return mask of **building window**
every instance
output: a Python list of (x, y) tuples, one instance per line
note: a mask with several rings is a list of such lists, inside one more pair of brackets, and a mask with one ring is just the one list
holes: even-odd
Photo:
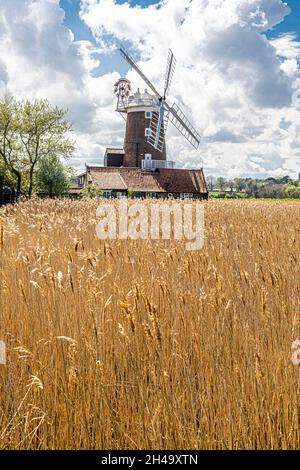
[(145, 131), (145, 135), (146, 137), (151, 136), (151, 129), (150, 128), (146, 128)]
[(151, 119), (152, 117), (152, 112), (150, 111), (146, 111), (145, 114), (145, 118), (147, 119)]
[(112, 194), (112, 192), (110, 191), (104, 191), (103, 193), (103, 197), (106, 198), (111, 198)]
[(147, 153), (145, 155), (145, 160), (152, 160), (152, 155)]
[(193, 193), (181, 193), (181, 198), (186, 199), (193, 199)]
[(154, 192), (146, 192), (146, 198), (147, 198), (151, 199), (156, 198), (156, 193)]

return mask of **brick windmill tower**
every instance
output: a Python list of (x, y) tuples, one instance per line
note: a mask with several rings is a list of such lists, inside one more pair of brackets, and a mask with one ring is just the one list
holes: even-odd
[[(131, 94), (131, 83), (126, 79), (120, 79), (115, 85), (115, 93), (117, 97), (117, 111), (122, 114), (126, 121), (126, 129), (124, 143), (124, 150), (123, 167), (137, 167), (147, 170), (154, 170), (160, 168), (173, 168), (175, 163), (167, 161), (166, 144), (165, 138), (169, 120), (195, 148), (198, 148), (200, 141), (200, 137), (198, 133), (180, 109), (175, 103), (171, 108), (166, 101), (167, 94), (169, 90), (174, 73), (176, 60), (171, 50), (169, 52), (165, 80), (164, 92), (161, 96), (150, 81), (143, 73), (135, 63), (126, 50), (122, 48), (120, 50), (122, 56), (141, 77), (149, 88), (142, 92), (138, 89), (135, 94)], [(148, 90), (152, 90), (152, 95)]]

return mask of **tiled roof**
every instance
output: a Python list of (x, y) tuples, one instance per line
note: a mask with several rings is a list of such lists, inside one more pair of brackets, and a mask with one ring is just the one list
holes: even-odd
[(127, 187), (122, 178), (119, 172), (111, 172), (107, 171), (107, 168), (102, 168), (103, 171), (91, 171), (89, 181), (100, 189), (107, 190), (113, 189), (116, 190), (126, 190)]
[(89, 167), (88, 170), (90, 176), (89, 180), (94, 184), (101, 189), (109, 189), (122, 190), (126, 189), (130, 191), (141, 192), (156, 192), (179, 193), (207, 193), (207, 187), (202, 169), (195, 170), (183, 169), (160, 169), (159, 172), (146, 172), (138, 168), (93, 167)]

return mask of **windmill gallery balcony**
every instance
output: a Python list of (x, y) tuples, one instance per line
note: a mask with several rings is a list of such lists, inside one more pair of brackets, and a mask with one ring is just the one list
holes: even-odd
[(157, 169), (171, 169), (175, 168), (175, 162), (163, 160), (159, 160), (145, 159), (147, 160), (142, 160), (142, 170), (147, 171), (154, 171)]

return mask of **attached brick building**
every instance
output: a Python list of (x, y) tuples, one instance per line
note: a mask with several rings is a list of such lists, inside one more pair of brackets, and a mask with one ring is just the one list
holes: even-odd
[(104, 197), (119, 197), (131, 195), (135, 197), (166, 198), (170, 197), (179, 198), (186, 198), (207, 199), (207, 187), (202, 169), (197, 170), (189, 169), (174, 169), (162, 168), (155, 172), (143, 171), (142, 169), (134, 167), (122, 167), (118, 168), (114, 167), (101, 167), (87, 166), (85, 174), (80, 176), (81, 180), (81, 186), (86, 187), (89, 183), (103, 191)]

